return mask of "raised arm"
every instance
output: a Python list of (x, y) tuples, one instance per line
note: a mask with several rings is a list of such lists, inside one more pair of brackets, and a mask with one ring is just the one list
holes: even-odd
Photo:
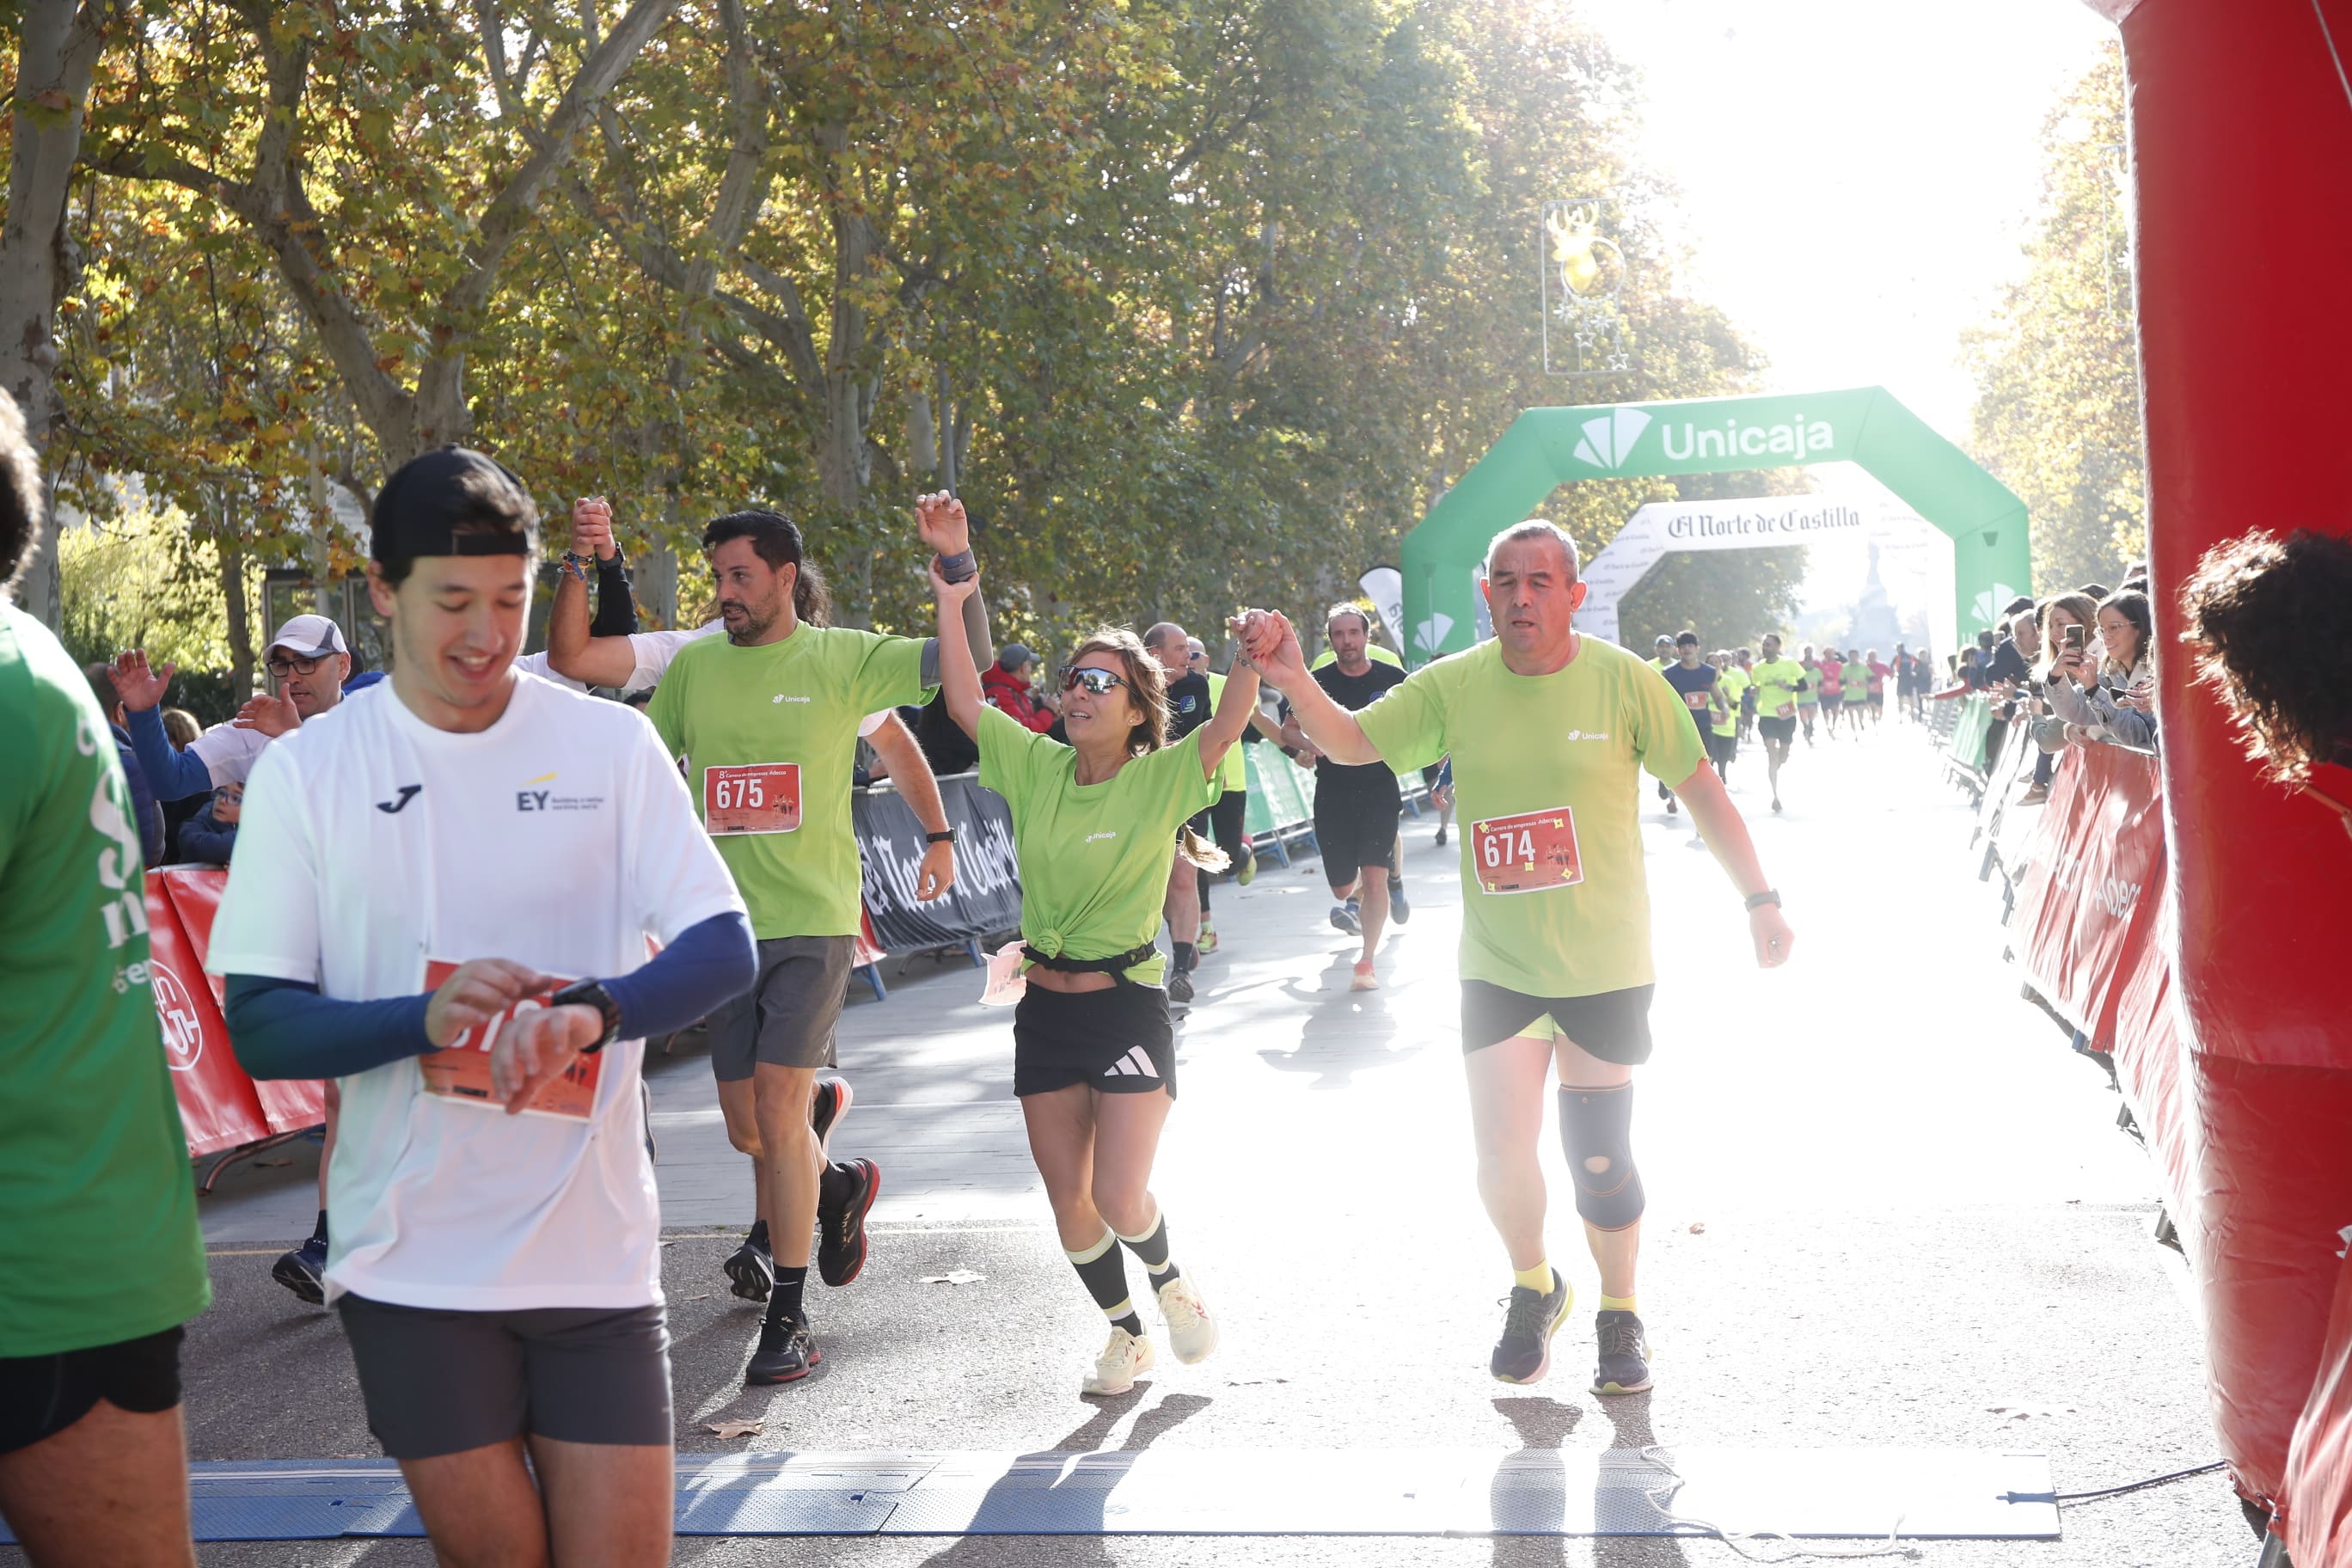
[[(559, 573), (549, 617), (547, 654), (550, 669), (585, 685), (613, 688), (625, 687), (636, 668), (635, 655), (626, 636), (593, 636), (585, 577), (568, 568)], [(601, 501), (575, 501), (572, 517), (572, 552), (584, 556), (593, 555), (601, 546), (610, 551), (610, 513)]]
[[(895, 711), (867, 738), (887, 768), (890, 781), (916, 816), (927, 835), (945, 834), (951, 829), (936, 777), (916, 740)], [(954, 846), (947, 839), (928, 842), (919, 872), (916, 893), (919, 901), (929, 901), (943, 896), (955, 881)]]
[(1230, 624), (1243, 642), (1244, 653), (1266, 683), (1274, 687), (1290, 704), (1293, 721), (1317, 751), (1340, 763), (1359, 765), (1384, 760), (1361, 730), (1354, 713), (1340, 706), (1311, 678), (1294, 628), (1279, 612), (1252, 611)]
[(1247, 729), (1257, 711), (1258, 674), (1244, 658), (1235, 660), (1213, 718), (1202, 729), (1199, 749), (1205, 777), (1213, 777), (1223, 756)]
[(978, 670), (964, 629), (964, 601), (978, 592), (977, 576), (951, 584), (942, 575), (936, 559), (929, 569), (939, 628), (938, 651), (941, 690), (948, 714), (966, 734), (975, 739), (983, 702)]

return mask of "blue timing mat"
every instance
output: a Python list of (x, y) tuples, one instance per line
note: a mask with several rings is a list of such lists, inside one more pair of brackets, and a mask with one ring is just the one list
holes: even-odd
[[(1036, 1453), (804, 1453), (679, 1456), (676, 1530), (680, 1535), (752, 1536), (1216, 1534), (1641, 1536), (1769, 1533), (1801, 1537), (2057, 1540), (2061, 1530), (2046, 1455), (1958, 1449), (1657, 1449), (1640, 1450), (1229, 1449)], [(392, 1461), (202, 1463), (192, 1467), (194, 1536), (201, 1542), (423, 1535)]]

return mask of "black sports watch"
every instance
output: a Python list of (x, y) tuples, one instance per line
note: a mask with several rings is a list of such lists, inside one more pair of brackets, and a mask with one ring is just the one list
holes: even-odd
[(549, 1000), (549, 1006), (581, 1005), (595, 1008), (603, 1021), (603, 1032), (595, 1041), (582, 1048), (582, 1055), (593, 1055), (619, 1037), (622, 1020), (618, 1005), (597, 979), (583, 979), (565, 986), (552, 994)]
[(1748, 897), (1745, 900), (1745, 908), (1751, 912), (1767, 904), (1780, 908), (1782, 900), (1777, 889), (1767, 889)]
[(925, 838), (927, 845), (943, 843), (953, 844), (956, 840), (956, 831), (951, 826), (940, 832), (926, 832)]

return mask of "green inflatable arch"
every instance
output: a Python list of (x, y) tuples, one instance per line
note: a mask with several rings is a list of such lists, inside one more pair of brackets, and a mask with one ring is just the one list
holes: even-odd
[(1843, 460), (1858, 464), (1952, 541), (1957, 616), (1960, 636), (1992, 623), (2000, 609), (2031, 584), (2031, 552), (2027, 510), (2017, 496), (1880, 387), (1810, 394), (1540, 408), (1523, 411), (1494, 447), (1444, 494), (1403, 542), (1402, 569), (1409, 660), (1414, 664), (1472, 646), (1475, 623), (1474, 576), (1495, 533), (1531, 514), (1563, 483), (1595, 479), (1743, 471)]

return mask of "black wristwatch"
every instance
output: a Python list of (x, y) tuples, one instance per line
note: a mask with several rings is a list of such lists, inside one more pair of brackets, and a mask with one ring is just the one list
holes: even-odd
[(549, 1006), (581, 1005), (595, 1008), (603, 1021), (603, 1032), (595, 1041), (582, 1048), (582, 1055), (594, 1055), (618, 1037), (622, 1021), (618, 1004), (599, 982), (593, 979), (583, 979), (560, 989), (550, 997)]
[(943, 843), (953, 844), (956, 840), (956, 831), (951, 826), (940, 832), (926, 832), (925, 838), (927, 845)]
[(1748, 897), (1745, 900), (1745, 908), (1751, 912), (1768, 904), (1777, 907), (1781, 907), (1781, 897), (1776, 889), (1767, 889)]

